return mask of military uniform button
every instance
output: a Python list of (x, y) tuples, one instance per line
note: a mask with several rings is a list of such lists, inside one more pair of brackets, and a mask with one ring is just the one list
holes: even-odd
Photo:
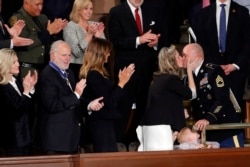
[(200, 99), (201, 98), (197, 98), (198, 102)]
[(44, 56), (44, 53), (41, 53), (41, 56)]
[(78, 126), (81, 126), (81, 123), (78, 123)]
[(223, 113), (223, 117), (226, 117), (225, 113), (224, 115)]
[(204, 107), (202, 106), (204, 105), (200, 105), (200, 108)]
[(205, 114), (205, 111), (202, 111), (202, 114)]

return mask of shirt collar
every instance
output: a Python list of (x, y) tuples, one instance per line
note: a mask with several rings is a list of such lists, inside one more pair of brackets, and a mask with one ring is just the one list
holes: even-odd
[(204, 61), (205, 60), (203, 60), (200, 65), (196, 68), (194, 72), (195, 74), (195, 76), (197, 76)]
[[(129, 7), (131, 10), (133, 14), (136, 8), (128, 1), (130, 0), (127, 0), (127, 2), (129, 6)], [(139, 10), (140, 12), (140, 7), (138, 8)]]
[(220, 7), (221, 4), (225, 4), (227, 8), (228, 7), (229, 9), (231, 1), (232, 0), (228, 0), (224, 2), (223, 3), (218, 0), (216, 0), (217, 8)]
[(16, 79), (16, 78), (12, 76), (12, 78), (13, 79), (9, 80), (9, 83), (13, 85), (14, 83), (15, 85)]

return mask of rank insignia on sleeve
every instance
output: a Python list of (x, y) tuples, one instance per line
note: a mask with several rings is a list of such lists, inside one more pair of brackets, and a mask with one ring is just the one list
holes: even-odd
[(219, 74), (216, 79), (216, 83), (217, 87), (224, 87), (225, 83), (224, 85), (224, 80), (223, 79)]

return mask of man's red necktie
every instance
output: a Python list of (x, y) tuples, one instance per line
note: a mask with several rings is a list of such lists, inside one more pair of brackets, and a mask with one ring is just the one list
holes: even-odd
[(142, 29), (141, 19), (139, 14), (138, 11), (140, 9), (136, 8), (135, 11), (135, 16), (137, 27), (139, 31), (140, 35), (142, 35), (143, 34)]

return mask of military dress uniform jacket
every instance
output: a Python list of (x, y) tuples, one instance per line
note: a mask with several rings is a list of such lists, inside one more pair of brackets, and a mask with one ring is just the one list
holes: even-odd
[(45, 54), (48, 53), (49, 49), (50, 48), (46, 47), (50, 45), (50, 35), (47, 29), (48, 17), (42, 14), (41, 13), (38, 17), (34, 17), (27, 13), (23, 7), (21, 9), (10, 18), (10, 24), (13, 25), (17, 20), (21, 19), (25, 21), (25, 26), (22, 31), (20, 35), (22, 37), (29, 38), (35, 41), (32, 45), (21, 47), (16, 47), (15, 49), (17, 52), (18, 57), (20, 62), (30, 63), (37, 64), (44, 64), (45, 58)]
[[(194, 78), (197, 90), (197, 98), (193, 102), (193, 110), (194, 116), (196, 120), (204, 119), (208, 120), (210, 124), (234, 123), (240, 122), (239, 117), (230, 98), (230, 89), (227, 81), (224, 72), (220, 66), (212, 64), (203, 63), (199, 71), (197, 76), (194, 76)], [(236, 134), (240, 131), (236, 130), (214, 130), (207, 132), (207, 139), (214, 141), (220, 141)]]

